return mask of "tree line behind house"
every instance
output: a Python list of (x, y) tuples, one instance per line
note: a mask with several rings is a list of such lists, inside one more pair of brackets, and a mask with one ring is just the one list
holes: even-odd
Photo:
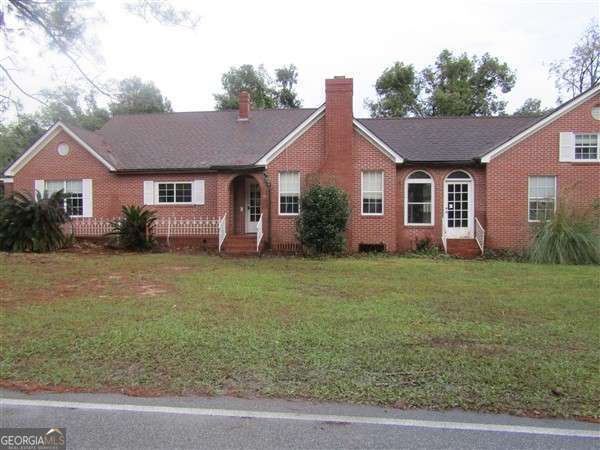
[[(89, 44), (94, 41), (88, 24), (101, 19), (101, 3), (89, 2), (39, 2), (30, 4), (10, 2), (0, 21), (0, 30), (6, 35), (9, 58), (13, 52), (16, 60), (19, 39), (25, 39), (37, 30), (42, 35), (35, 43), (41, 51), (53, 51), (64, 57), (80, 75), (80, 82), (66, 85), (53, 90), (43, 89), (36, 93), (26, 91), (18, 78), (20, 71), (0, 63), (0, 84), (9, 88), (0, 97), (0, 167), (5, 167), (21, 152), (28, 147), (54, 123), (59, 120), (93, 131), (100, 129), (114, 114), (172, 112), (172, 104), (154, 83), (135, 77), (100, 84), (77, 63), (78, 59), (84, 56), (94, 59)], [(504, 61), (487, 53), (480, 56), (454, 53), (444, 48), (433, 64), (419, 70), (414, 65), (398, 61), (386, 68), (375, 82), (376, 98), (363, 101), (373, 117), (423, 117), (457, 115), (491, 116), (507, 114), (507, 102), (503, 96), (512, 90), (518, 80), (515, 71)], [(249, 91), (253, 109), (278, 108), (299, 108), (302, 103), (296, 90), (299, 77), (298, 68), (293, 64), (276, 68), (271, 75), (263, 65), (244, 64), (230, 69), (222, 75), (220, 92), (214, 94), (216, 110), (237, 109), (240, 90)], [(575, 96), (600, 81), (600, 24), (594, 19), (584, 31), (567, 58), (551, 62), (548, 74), (555, 79), (558, 103)], [(148, 21), (155, 21), (165, 26), (195, 28), (201, 21), (189, 10), (178, 8), (167, 2), (152, 2), (137, 0), (125, 4), (126, 12)], [(518, 115), (542, 115), (553, 109), (542, 105), (541, 99), (529, 98), (512, 113)], [(21, 101), (26, 96), (40, 104), (36, 112), (29, 114), (23, 113)], [(26, 30), (32, 33), (17, 33), (16, 30)]]

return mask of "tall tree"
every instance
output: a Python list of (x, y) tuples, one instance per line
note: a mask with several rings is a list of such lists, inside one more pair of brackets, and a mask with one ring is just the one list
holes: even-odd
[(551, 111), (551, 108), (543, 108), (540, 99), (534, 98), (527, 98), (521, 107), (520, 107), (512, 114), (515, 116), (540, 116), (545, 114)]
[(371, 111), (372, 117), (392, 117), (415, 116), (419, 117), (460, 115), (490, 116), (504, 113), (507, 102), (498, 98), (497, 90), (507, 94), (514, 86), (516, 77), (508, 65), (491, 56), (487, 53), (480, 57), (474, 56), (470, 58), (465, 53), (455, 57), (449, 50), (442, 50), (434, 65), (417, 72), (412, 65), (408, 65), (398, 62), (386, 69), (377, 80), (375, 86), (378, 97), (375, 101), (366, 100), (365, 104)]
[(574, 97), (600, 82), (600, 23), (596, 20), (592, 20), (573, 49), (570, 56), (565, 59), (555, 61), (551, 63), (549, 71), (551, 76), (555, 79), (556, 86), (559, 91), (559, 95), (558, 102), (562, 102), (561, 94), (565, 93), (570, 98)]
[(144, 82), (138, 77), (131, 78), (122, 80), (118, 85), (118, 94), (115, 95), (116, 100), (108, 105), (112, 114), (151, 113), (172, 112), (171, 102), (167, 98), (162, 95), (160, 90), (155, 86), (153, 82)]
[(298, 98), (298, 96), (294, 89), (298, 81), (298, 72), (296, 66), (291, 64), (275, 70), (275, 79), (277, 95), (277, 102), (279, 107), (284, 108), (298, 108), (301, 106), (301, 102)]
[(79, 126), (92, 131), (99, 129), (109, 120), (112, 114), (134, 113), (166, 112), (171, 111), (170, 102), (163, 96), (158, 88), (151, 82), (145, 82), (136, 76), (116, 83), (118, 93), (115, 101), (109, 104), (107, 108), (99, 106), (96, 101), (96, 91), (91, 88), (86, 91), (76, 85), (67, 85), (54, 90), (47, 90), (42, 92), (45, 104), (34, 114), (19, 114), (13, 122), (6, 124), (0, 123), (0, 170), (11, 162), (15, 157), (32, 144), (51, 126), (57, 121), (61, 121)]
[(91, 88), (87, 92), (77, 85), (66, 85), (54, 90), (45, 90), (41, 92), (46, 103), (33, 116), (42, 128), (48, 128), (58, 121), (74, 124), (93, 131), (103, 126), (110, 118), (110, 111), (97, 105), (95, 91)]
[(239, 105), (239, 93), (246, 90), (250, 95), (252, 107), (256, 109), (262, 109), (279, 107), (284, 108), (297, 108), (301, 104), (294, 89), (297, 82), (298, 75), (296, 67), (292, 65), (275, 70), (276, 80), (274, 82), (262, 64), (256, 68), (249, 63), (238, 67), (232, 67), (229, 71), (222, 75), (222, 86), (224, 93), (214, 94), (217, 110), (237, 109)]
[(0, 171), (11, 163), (23, 150), (27, 148), (43, 134), (44, 130), (34, 116), (30, 115), (19, 115), (15, 121), (9, 124), (4, 124), (0, 123)]
[[(0, 113), (13, 107), (19, 112), (22, 98), (27, 97), (45, 105), (44, 94), (26, 91), (19, 79), (20, 66), (19, 62), (20, 58), (19, 49), (23, 48), (26, 40), (38, 48), (40, 52), (48, 51), (57, 53), (65, 58), (80, 77), (97, 92), (110, 97), (112, 93), (104, 84), (97, 81), (80, 62), (84, 59), (95, 60), (91, 44), (91, 38), (88, 25), (102, 19), (101, 8), (105, 3), (98, 3), (100, 9), (93, 0), (60, 0), (46, 1), (24, 0), (7, 0), (0, 3), (0, 32), (4, 37), (5, 54), (0, 62), (0, 86), (2, 90), (0, 97)], [(147, 20), (153, 19), (162, 24), (195, 27), (200, 19), (189, 10), (175, 8), (166, 0), (136, 0), (123, 3), (127, 11)]]

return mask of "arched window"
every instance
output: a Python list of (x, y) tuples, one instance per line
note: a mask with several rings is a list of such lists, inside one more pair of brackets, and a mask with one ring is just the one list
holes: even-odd
[(451, 173), (447, 176), (447, 179), (471, 179), (471, 177), (467, 172), (460, 170), (458, 170)]
[(426, 171), (415, 171), (408, 175), (405, 181), (405, 225), (425, 226), (434, 224), (434, 185), (432, 177)]

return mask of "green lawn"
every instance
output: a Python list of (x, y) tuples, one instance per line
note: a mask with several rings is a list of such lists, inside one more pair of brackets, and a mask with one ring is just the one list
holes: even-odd
[(211, 256), (172, 254), (133, 255), (56, 253), (48, 255), (0, 254), (0, 378), (4, 383), (147, 393), (197, 393), (297, 397), (409, 407), (450, 408), (564, 416), (600, 416), (600, 269), (596, 267), (546, 266), (517, 263), (375, 257), (316, 260), (295, 258), (227, 259)]

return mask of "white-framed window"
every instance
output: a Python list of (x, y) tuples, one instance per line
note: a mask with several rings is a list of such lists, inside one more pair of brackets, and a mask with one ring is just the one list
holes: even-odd
[(155, 187), (156, 203), (159, 204), (192, 204), (192, 182), (157, 182)]
[(65, 197), (63, 206), (67, 214), (72, 217), (80, 217), (84, 215), (83, 180), (65, 180), (51, 181), (49, 180), (45, 182), (45, 190), (48, 196), (49, 196), (59, 191), (63, 191)]
[(383, 185), (383, 171), (361, 171), (361, 191), (362, 215), (383, 215)]
[(599, 159), (599, 134), (575, 134), (574, 160), (581, 161), (590, 160), (595, 161)]
[(425, 226), (434, 224), (434, 185), (433, 178), (425, 171), (418, 170), (409, 174), (405, 181), (405, 225)]
[(600, 133), (587, 133), (559, 132), (559, 162), (584, 163), (600, 163)]
[(530, 176), (528, 179), (528, 218), (529, 222), (538, 222), (547, 220), (551, 218), (555, 211), (556, 205), (556, 176)]
[(285, 172), (279, 172), (278, 187), (279, 185), (279, 215), (296, 215), (299, 213), (300, 193), (300, 176), (299, 172), (294, 172), (289, 171)]

